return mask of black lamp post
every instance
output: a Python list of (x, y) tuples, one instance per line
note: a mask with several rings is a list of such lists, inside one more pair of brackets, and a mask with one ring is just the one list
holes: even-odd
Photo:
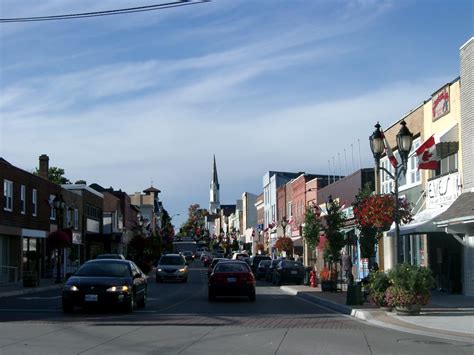
[(406, 122), (402, 120), (400, 130), (396, 137), (399, 155), (400, 155), (402, 162), (397, 164), (394, 168), (395, 170), (393, 174), (388, 170), (380, 166), (380, 159), (385, 150), (384, 136), (380, 128), (382, 128), (378, 122), (375, 126), (376, 129), (369, 138), (371, 150), (375, 160), (378, 177), (381, 169), (388, 174), (394, 181), (394, 194), (396, 205), (394, 219), (396, 227), (395, 232), (396, 239), (400, 234), (399, 224), (400, 224), (398, 211), (400, 207), (399, 200), (399, 189), (398, 180), (402, 173), (405, 175), (407, 168), (408, 157), (411, 150), (413, 139), (413, 135), (406, 126)]
[[(56, 217), (58, 220), (58, 232), (62, 230), (63, 226), (63, 210), (65, 206), (65, 203), (63, 199), (61, 194), (58, 194), (53, 201), (53, 205), (56, 210)], [(55, 283), (61, 283), (61, 277), (60, 273), (61, 263), (61, 253), (59, 245), (57, 248), (57, 256), (56, 265), (57, 269), (56, 274), (56, 278)]]
[(286, 228), (287, 224), (286, 217), (283, 217), (281, 221), (281, 225), (283, 230), (283, 237), (286, 237)]

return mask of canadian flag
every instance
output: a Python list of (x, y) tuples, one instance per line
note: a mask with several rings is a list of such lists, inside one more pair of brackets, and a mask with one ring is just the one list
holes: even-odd
[(436, 152), (436, 148), (434, 136), (432, 136), (422, 144), (416, 151), (417, 156), (418, 160), (418, 169), (429, 169), (433, 170), (437, 169), (439, 164), (438, 159)]
[(383, 131), (382, 132), (381, 131), (382, 135), (384, 141), (385, 151), (388, 158), (390, 162), (395, 169), (398, 164), (398, 162), (392, 151), (391, 147), (390, 147), (386, 138)]

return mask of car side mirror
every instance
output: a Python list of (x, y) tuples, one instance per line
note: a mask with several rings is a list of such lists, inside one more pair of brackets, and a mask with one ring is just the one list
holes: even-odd
[(136, 273), (133, 275), (133, 279), (141, 278), (141, 274), (140, 273)]

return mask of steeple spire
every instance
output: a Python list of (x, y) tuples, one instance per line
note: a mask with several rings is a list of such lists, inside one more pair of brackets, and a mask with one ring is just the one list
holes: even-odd
[(220, 209), (219, 194), (219, 185), (217, 171), (215, 155), (214, 154), (213, 158), (212, 177), (210, 185), (210, 198), (209, 213), (213, 214), (217, 213), (217, 210)]
[(213, 177), (212, 182), (217, 185), (217, 188), (219, 188), (219, 185), (217, 171), (215, 155), (213, 157)]

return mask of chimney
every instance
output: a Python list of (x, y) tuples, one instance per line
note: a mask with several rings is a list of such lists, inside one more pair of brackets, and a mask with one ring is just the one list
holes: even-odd
[(48, 173), (49, 169), (49, 159), (48, 155), (44, 154), (42, 154), (39, 158), (39, 176), (45, 179), (49, 179)]

